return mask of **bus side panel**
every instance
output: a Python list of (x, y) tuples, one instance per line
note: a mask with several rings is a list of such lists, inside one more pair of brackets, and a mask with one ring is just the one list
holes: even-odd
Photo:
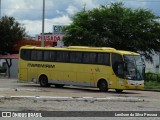
[(51, 72), (51, 79), (49, 80), (55, 81), (53, 80), (58, 80), (58, 74), (60, 73), (55, 70), (54, 70), (52, 71)]
[(116, 74), (115, 76), (114, 71), (109, 77), (109, 81), (108, 85), (109, 83), (109, 88), (111, 88), (115, 89), (117, 86), (117, 79), (118, 81)]
[(24, 68), (20, 68), (19, 73), (19, 80), (24, 81), (28, 81), (28, 70)]
[(38, 72), (37, 78), (38, 80), (41, 75), (46, 75), (49, 81), (51, 78), (51, 72), (53, 71), (50, 70), (38, 69), (37, 72), (38, 70), (37, 74)]
[(28, 71), (25, 61), (24, 61), (19, 58), (18, 63), (18, 79), (21, 81), (26, 81), (27, 83), (28, 79)]
[(97, 86), (98, 80), (103, 79), (105, 79), (106, 80), (108, 84), (108, 88), (115, 88), (117, 84), (117, 82), (116, 84), (117, 80), (116, 82), (117, 78), (112, 69), (108, 66), (97, 66), (95, 70), (96, 72), (96, 79), (95, 83)]
[(51, 82), (55, 82), (53, 81), (56, 80), (56, 84), (58, 79), (59, 83), (64, 84), (70, 84), (74, 82), (76, 82), (76, 73), (74, 67), (76, 65), (72, 65), (72, 67), (70, 64), (62, 63), (59, 64), (58, 62), (55, 66), (56, 66), (54, 70), (52, 71), (51, 76), (52, 79), (50, 80), (54, 80)]
[(51, 76), (52, 80), (64, 80), (63, 72), (59, 70), (54, 70), (54, 72), (53, 70), (51, 75), (52, 77)]
[(28, 71), (28, 81), (32, 81), (33, 79), (37, 79), (38, 78), (37, 75), (37, 68), (30, 68)]
[[(66, 64), (62, 63), (55, 63), (55, 67), (56, 68), (52, 69), (51, 77), (52, 79), (51, 80), (64, 80), (64, 78), (63, 74), (65, 66), (64, 65)], [(61, 82), (62, 82), (63, 81), (61, 81)]]
[(80, 85), (85, 86), (94, 86), (94, 82), (93, 78), (94, 80), (93, 66), (89, 65), (82, 64), (78, 65), (76, 67), (77, 70), (76, 73), (76, 80), (79, 84), (80, 82)]
[(63, 80), (65, 80), (71, 82), (75, 82), (76, 78), (76, 74), (77, 73), (73, 72), (67, 71), (69, 72), (63, 72)]
[(124, 79), (120, 78), (117, 77), (117, 82), (116, 89), (123, 89), (121, 90), (125, 89), (126, 83), (126, 81)]
[(61, 64), (63, 65), (59, 67), (62, 68), (63, 68), (63, 78), (61, 78), (67, 82), (72, 83), (70, 84), (74, 84), (75, 81), (76, 83), (76, 73), (77, 69), (76, 68), (76, 64), (71, 64), (73, 65), (69, 64), (63, 63), (65, 64)]
[[(91, 73), (81, 72), (77, 72), (77, 82), (82, 84), (83, 83), (85, 87), (85, 83), (87, 85), (88, 84), (90, 84), (90, 75), (89, 74)], [(91, 85), (89, 85), (89, 86), (90, 86)]]

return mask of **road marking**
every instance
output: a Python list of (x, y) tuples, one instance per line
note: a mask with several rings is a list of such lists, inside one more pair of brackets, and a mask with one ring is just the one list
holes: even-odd
[(37, 100), (44, 100), (48, 101), (46, 100), (59, 101), (87, 101), (85, 100), (90, 101), (105, 101), (116, 102), (120, 101), (121, 102), (142, 102), (147, 101), (141, 98), (133, 97), (106, 97), (102, 98), (94, 97), (67, 97), (51, 96), (0, 96), (1, 100), (3, 98), (25, 98)]
[(37, 89), (33, 89), (21, 88), (0, 88), (0, 91), (28, 91), (41, 92), (42, 90)]

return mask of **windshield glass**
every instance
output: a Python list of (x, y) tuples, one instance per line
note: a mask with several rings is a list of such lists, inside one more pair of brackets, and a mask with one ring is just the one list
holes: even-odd
[(143, 62), (140, 56), (136, 55), (125, 55), (124, 58), (126, 65), (127, 70), (126, 75), (127, 79), (134, 80), (143, 80), (144, 79), (143, 76), (143, 70), (144, 72), (143, 68), (144, 70)]

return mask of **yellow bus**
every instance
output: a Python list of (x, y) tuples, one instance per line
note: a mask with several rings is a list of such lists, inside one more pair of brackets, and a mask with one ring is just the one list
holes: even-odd
[(99, 90), (103, 92), (108, 91), (108, 89), (114, 89), (118, 92), (122, 92), (123, 90), (130, 89), (143, 89), (144, 85), (144, 68), (143, 61), (141, 58), (140, 54), (128, 51), (117, 50), (113, 48), (103, 47), (96, 47), (76, 46), (72, 46), (65, 48), (43, 47), (27, 46), (23, 46), (25, 47), (21, 47), (19, 55), (18, 72), (19, 70), (18, 76), (20, 81), (33, 82), (40, 84), (40, 86), (45, 87), (52, 85), (55, 85), (55, 87), (62, 87), (65, 85), (71, 85), (80, 86), (95, 87), (99, 88)]

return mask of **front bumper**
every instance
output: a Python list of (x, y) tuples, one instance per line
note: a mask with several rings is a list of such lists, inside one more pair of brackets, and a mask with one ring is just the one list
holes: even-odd
[(144, 83), (142, 84), (128, 84), (124, 87), (127, 87), (124, 89), (131, 90), (143, 90), (144, 88)]

